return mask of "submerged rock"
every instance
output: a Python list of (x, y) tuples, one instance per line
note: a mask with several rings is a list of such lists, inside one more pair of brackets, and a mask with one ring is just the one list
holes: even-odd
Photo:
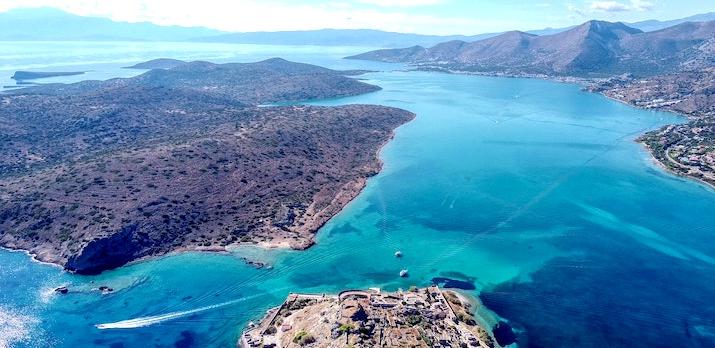
[(503, 321), (501, 321), (494, 327), (493, 332), (494, 336), (498, 344), (502, 346), (509, 345), (517, 342), (517, 337), (509, 324)]
[(474, 282), (455, 279), (444, 277), (436, 277), (432, 279), (432, 284), (439, 285), (445, 288), (453, 288), (465, 290), (475, 290), (476, 288)]

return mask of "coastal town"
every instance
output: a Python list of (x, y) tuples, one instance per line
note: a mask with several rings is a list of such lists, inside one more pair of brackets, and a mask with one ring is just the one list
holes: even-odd
[(407, 291), (385, 292), (378, 288), (366, 290), (347, 290), (335, 295), (290, 294), (282, 305), (268, 311), (261, 323), (249, 323), (249, 327), (240, 337), (238, 346), (242, 348), (279, 348), (308, 346), (317, 348), (340, 347), (470, 347), (492, 348), (499, 346), (489, 332), (476, 322), (473, 315), (475, 305), (464, 296), (455, 292), (443, 290), (436, 286), (424, 288), (412, 288)]
[[(675, 112), (686, 116), (689, 122), (680, 124), (668, 125), (656, 130), (650, 131), (638, 138), (651, 152), (654, 157), (662, 165), (674, 173), (683, 176), (692, 177), (715, 187), (715, 113), (714, 92), (715, 70), (703, 62), (697, 64), (702, 68), (658, 76), (643, 78), (636, 78), (629, 75), (619, 76), (588, 85), (587, 90), (601, 93), (611, 98), (637, 107)], [(706, 46), (711, 51), (715, 51), (715, 39), (711, 39), (699, 49), (704, 50)]]

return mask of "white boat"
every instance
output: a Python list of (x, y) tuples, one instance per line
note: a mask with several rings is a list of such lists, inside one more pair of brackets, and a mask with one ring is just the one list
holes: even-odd
[(408, 273), (408, 270), (406, 269), (402, 269), (399, 274), (401, 278), (402, 277), (407, 277)]
[(396, 256), (394, 257), (402, 257), (402, 252), (400, 251), (396, 251), (394, 255)]

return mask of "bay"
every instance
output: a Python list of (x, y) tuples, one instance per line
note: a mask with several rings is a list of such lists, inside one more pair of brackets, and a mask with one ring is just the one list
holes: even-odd
[[(636, 109), (580, 90), (578, 86), (539, 80), (467, 76), (401, 70), (402, 66), (339, 59), (365, 49), (165, 43), (154, 50), (136, 43), (53, 43), (43, 48), (44, 61), (35, 43), (0, 43), (0, 52), (15, 52), (14, 58), (0, 60), (1, 74), (20, 69), (94, 69), (91, 78), (126, 76), (142, 72), (120, 68), (140, 61), (162, 57), (218, 61), (254, 61), (275, 56), (337, 68), (379, 70), (361, 77), (384, 88), (380, 92), (354, 97), (310, 103), (324, 105), (359, 103), (391, 105), (415, 112), (418, 118), (398, 129), (395, 138), (380, 151), (385, 168), (371, 179), (363, 192), (319, 232), (317, 245), (306, 251), (263, 250), (243, 247), (231, 254), (183, 253), (134, 264), (91, 277), (67, 274), (55, 267), (32, 262), (24, 253), (0, 251), (0, 321), (11, 323), (0, 328), (0, 340), (21, 347), (184, 347), (233, 346), (242, 328), (293, 292), (334, 292), (347, 288), (383, 287), (390, 290), (430, 284), (433, 278), (448, 278), (475, 285), (470, 292), (482, 299), (486, 308), (480, 312), (486, 321), (506, 320), (518, 332), (519, 346), (568, 347), (626, 346), (633, 347), (672, 346), (707, 347), (715, 344), (715, 245), (711, 242), (715, 227), (715, 192), (702, 184), (668, 174), (659, 168), (634, 139), (648, 129), (685, 120), (673, 114)], [(255, 269), (243, 263), (241, 256), (270, 264), (272, 268)], [(133, 328), (100, 330), (95, 325), (123, 323)], [(63, 296), (53, 293), (52, 288), (66, 284), (73, 292)], [(103, 295), (95, 289), (103, 284), (115, 288), (115, 293)], [(51, 79), (60, 82), (89, 78), (73, 76)], [(402, 268), (409, 269), (409, 279), (397, 276)], [(404, 258), (394, 258), (395, 250), (402, 250)]]

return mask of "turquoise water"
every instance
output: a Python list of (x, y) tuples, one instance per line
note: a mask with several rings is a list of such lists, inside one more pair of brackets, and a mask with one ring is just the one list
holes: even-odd
[[(363, 96), (320, 102), (315, 104), (376, 103), (409, 109), (418, 115), (414, 121), (399, 128), (395, 138), (383, 150), (384, 170), (370, 181), (363, 193), (319, 232), (317, 246), (303, 252), (242, 248), (233, 255), (187, 253), (135, 264), (91, 278), (66, 274), (56, 268), (32, 262), (23, 254), (0, 250), (0, 320), (15, 320), (0, 333), (20, 347), (71, 346), (128, 347), (183, 347), (232, 346), (242, 327), (282, 301), (288, 292), (331, 292), (346, 288), (380, 287), (394, 289), (429, 284), (434, 277), (448, 277), (472, 283), (491, 314), (500, 316), (519, 332), (519, 346), (549, 347), (664, 346), (710, 347), (715, 345), (715, 244), (711, 242), (715, 226), (715, 192), (703, 185), (664, 173), (632, 139), (645, 130), (680, 119), (671, 114), (639, 110), (579, 90), (577, 86), (537, 80), (477, 77), (389, 70), (397, 67), (336, 59), (355, 48), (335, 49), (327, 57), (319, 50), (295, 52), (285, 47), (261, 47), (261, 54), (233, 52), (236, 60), (245, 61), (270, 54), (335, 67), (387, 69), (364, 77), (384, 90)], [(240, 256), (272, 264), (272, 269), (254, 269), (241, 262)], [(93, 325), (119, 322), (135, 328), (99, 330)], [(191, 47), (180, 46), (161, 55), (179, 59)], [(64, 284), (77, 291), (64, 296), (54, 295), (51, 289)], [(107, 296), (91, 289), (106, 284), (118, 290)], [(397, 277), (401, 268), (409, 268), (410, 278)], [(405, 254), (400, 260), (392, 256), (397, 249)]]
[(116, 77), (130, 77), (145, 71), (141, 70), (123, 68), (131, 65), (160, 57), (168, 57), (190, 61), (195, 60), (204, 60), (217, 63), (236, 62), (251, 62), (285, 55), (286, 51), (293, 61), (307, 62), (337, 69), (346, 69), (365, 68), (373, 70), (396, 68), (396, 64), (371, 63), (340, 59), (348, 55), (375, 49), (374, 47), (279, 46), (244, 44), (200, 43), (160, 42), (17, 42), (0, 41), (0, 91), (17, 86), (16, 81), (10, 78), (17, 70), (64, 72), (84, 71), (83, 75), (57, 77), (34, 80), (39, 83), (50, 83), (57, 82), (68, 83), (86, 80), (104, 80)]

